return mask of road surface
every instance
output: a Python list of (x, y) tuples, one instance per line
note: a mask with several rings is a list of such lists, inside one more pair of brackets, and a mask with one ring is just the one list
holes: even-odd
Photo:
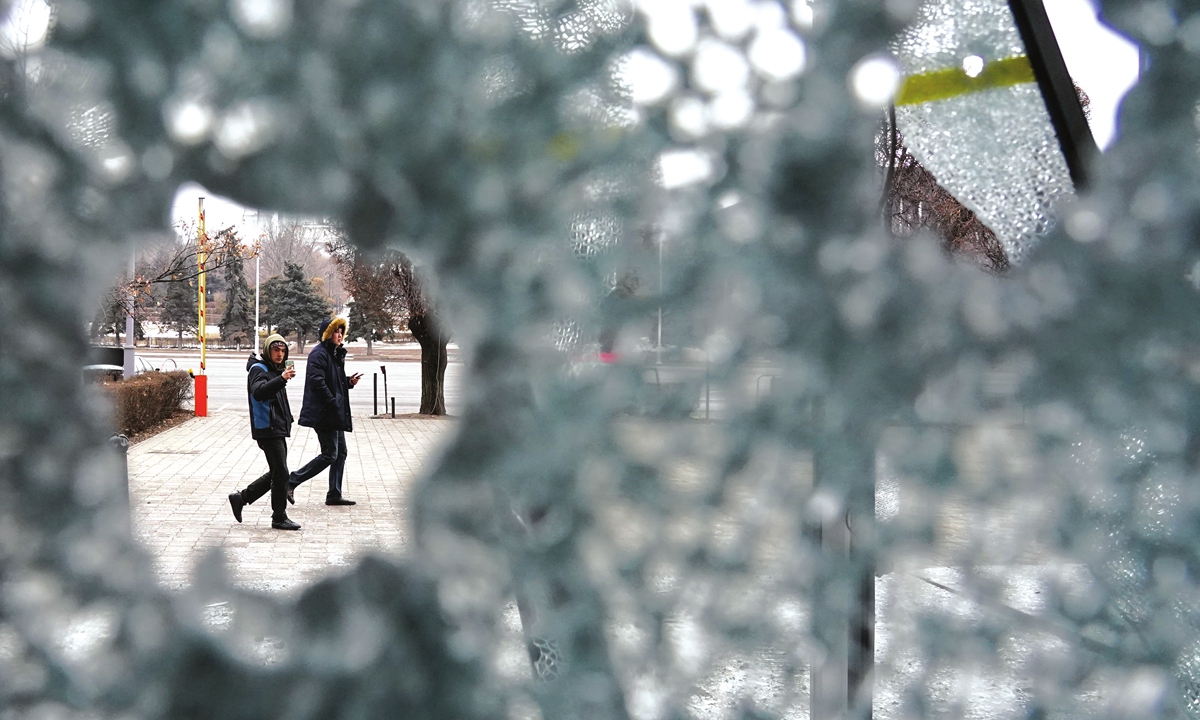
[[(420, 402), (420, 362), (380, 362), (376, 359), (351, 353), (346, 362), (346, 373), (363, 372), (362, 381), (350, 392), (352, 415), (368, 416), (374, 413), (372, 391), (373, 373), (378, 377), (379, 413), (385, 410), (384, 379), (381, 366), (386, 367), (388, 397), (395, 397), (397, 414), (417, 413)], [(246, 363), (249, 353), (239, 354), (222, 351), (207, 354), (206, 373), (208, 377), (208, 405), (210, 412), (226, 407), (246, 408)], [(137, 356), (157, 369), (199, 370), (199, 352), (144, 351), (139, 349)], [(447, 366), (444, 392), (448, 414), (457, 414), (460, 410), (460, 391), (463, 366), (458, 362), (452, 362)], [(307, 353), (296, 353), (293, 347), (291, 358), (296, 361), (297, 378), (288, 384), (288, 395), (294, 417), (298, 418), (302, 402)]]

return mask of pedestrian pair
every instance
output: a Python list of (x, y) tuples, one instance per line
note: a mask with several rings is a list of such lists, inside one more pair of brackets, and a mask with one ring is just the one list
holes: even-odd
[(297, 486), (329, 468), (329, 487), (325, 505), (348, 506), (356, 503), (342, 495), (344, 467), (348, 451), (344, 433), (353, 431), (348, 392), (361, 380), (361, 374), (346, 375), (344, 365), (347, 352), (343, 343), (348, 326), (344, 318), (337, 317), (322, 324), (320, 329), (321, 339), (309, 353), (306, 369), (304, 396), (298, 424), (315, 429), (321, 453), (295, 472), (288, 473), (286, 443), (293, 422), (285, 384), (295, 376), (286, 341), (278, 333), (267, 337), (266, 351), (261, 358), (252, 354), (248, 362), (247, 390), (250, 412), (252, 438), (257, 442), (268, 462), (268, 471), (241, 491), (229, 494), (229, 500), (235, 518), (240, 524), (244, 507), (271, 491), (272, 528), (297, 531), (301, 527), (286, 515), (287, 503), (294, 503), (294, 491)]

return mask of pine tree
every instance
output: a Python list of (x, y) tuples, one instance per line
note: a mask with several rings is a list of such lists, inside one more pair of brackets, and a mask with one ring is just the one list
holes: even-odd
[(371, 355), (374, 342), (382, 340), (385, 336), (393, 333), (396, 322), (394, 316), (385, 310), (369, 305), (356, 299), (348, 303), (349, 316), (348, 321), (349, 329), (345, 339), (348, 341), (363, 338), (367, 343), (367, 356)]
[(198, 318), (198, 293), (191, 279), (179, 279), (177, 275), (168, 285), (167, 291), (161, 306), (160, 323), (178, 332), (178, 347), (182, 347), (184, 333), (196, 330)]
[(240, 350), (243, 343), (250, 344), (255, 330), (253, 322), (253, 311), (251, 306), (253, 295), (245, 279), (242, 257), (229, 259), (223, 273), (226, 286), (226, 307), (219, 323), (221, 337), (224, 342), (234, 342)]
[(95, 341), (105, 336), (111, 335), (115, 334), (114, 318), (109, 303), (103, 301), (98, 307), (95, 315), (91, 323), (89, 336)]
[(303, 351), (306, 337), (315, 335), (320, 323), (329, 317), (330, 309), (328, 300), (315, 289), (311, 281), (305, 277), (303, 268), (298, 264), (287, 262), (283, 277), (276, 276), (265, 282), (260, 293), (260, 299), (265, 306), (264, 316), (267, 324), (275, 326), (280, 335), (296, 334), (298, 351)]

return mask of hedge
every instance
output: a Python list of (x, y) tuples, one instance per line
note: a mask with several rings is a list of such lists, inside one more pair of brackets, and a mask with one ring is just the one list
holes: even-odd
[(168, 372), (145, 372), (127, 380), (104, 383), (104, 387), (116, 405), (116, 420), (119, 431), (127, 435), (135, 435), (169, 418), (184, 408), (182, 404), (192, 396), (193, 380), (187, 371), (172, 371)]

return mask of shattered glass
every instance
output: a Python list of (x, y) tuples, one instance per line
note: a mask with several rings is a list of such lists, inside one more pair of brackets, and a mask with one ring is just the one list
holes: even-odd
[[(896, 122), (908, 148), (952, 195), (971, 210), (996, 234), (1011, 262), (1019, 263), (1056, 220), (1056, 207), (1074, 192), (1072, 180), (1038, 86), (1030, 76), (1029, 81), (1007, 86), (989, 87), (960, 95), (896, 106)], [(889, 45), (905, 79), (959, 67), (969, 77), (977, 77), (995, 62), (1025, 56), (1025, 49), (1006, 0), (960, 2), (956, 0), (933, 0), (923, 3), (916, 20)]]
[[(1121, 138), (1097, 164), (1094, 189), (1061, 205), (1064, 222), (1035, 247), (1027, 241), (1071, 188), (1018, 85), (963, 98), (950, 125), (933, 109), (909, 108), (905, 133), (943, 184), (979, 184), (974, 206), (1025, 262), (1000, 278), (956, 262), (928, 240), (888, 237), (881, 221), (873, 142), (881, 111), (849, 78), (907, 25), (955, 20), (953, 36), (922, 35), (899, 48), (905, 74), (1020, 50), (994, 3), (940, 2), (918, 16), (908, 2), (572, 2), (568, 0), (162, 0), (63, 0), (48, 45), (0, 63), (0, 714), (0, 718), (665, 718), (1186, 717), (1200, 716), (1199, 540), (1200, 374), (1195, 276), (1200, 199), (1196, 156), (1200, 66), (1182, 28), (1200, 22), (1190, 8), (1109, 0), (1104, 12), (1145, 46), (1150, 68), (1124, 105)], [(166, 230), (166, 208), (184, 181), (264, 210), (336, 220), (359, 246), (404, 249), (433, 273), (465, 365), (464, 408), (446, 448), (426, 465), (405, 523), (415, 541), (404, 559), (370, 554), (287, 597), (260, 592), (233, 581), (219, 551), (198, 564), (189, 587), (164, 589), (131, 530), (126, 470), (110, 446), (111, 410), (80, 378), (91, 301), (118, 273), (131, 245)], [(935, 163), (968, 152), (978, 176), (943, 176)], [(650, 90), (623, 74), (631, 58), (660, 72)], [(602, 333), (614, 337), (614, 362), (594, 360)]]

